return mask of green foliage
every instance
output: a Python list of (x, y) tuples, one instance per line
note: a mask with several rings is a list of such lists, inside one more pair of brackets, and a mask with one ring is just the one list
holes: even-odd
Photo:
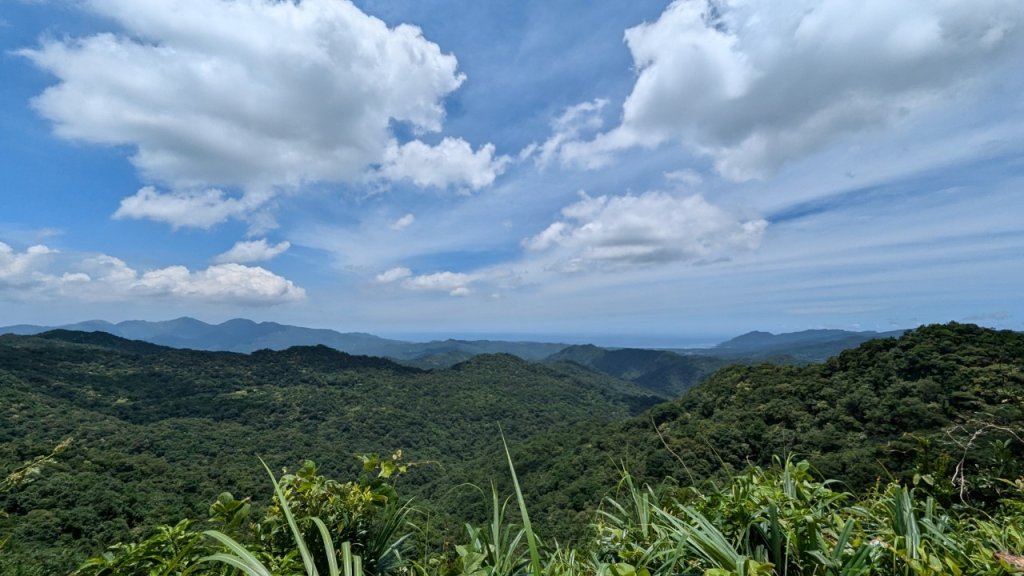
[[(258, 453), (276, 468), (305, 454), (317, 458), (327, 476), (352, 477), (364, 464), (351, 459), (353, 450), (384, 452), (399, 445), (416, 461), (433, 461), (439, 465), (413, 468), (402, 479), (403, 487), (436, 522), (435, 534), (455, 534), (466, 517), (453, 513), (438, 514), (433, 485), (444, 485), (476, 456), (493, 448), (494, 423), (503, 423), (511, 440), (586, 423), (613, 421), (652, 404), (654, 397), (630, 384), (588, 372), (568, 374), (505, 355), (479, 357), (450, 370), (427, 372), (400, 366), (383, 359), (351, 356), (319, 346), (248, 355), (168, 349), (94, 333), (57, 332), (41, 337), (0, 336), (0, 478), (14, 472), (12, 465), (46, 453), (64, 437), (75, 436), (75, 449), (64, 453), (32, 482), (0, 497), (0, 539), (10, 538), (3, 551), (12, 562), (38, 565), (43, 573), (58, 573), (115, 541), (144, 541), (159, 524), (174, 524), (182, 515), (198, 519), (221, 493), (258, 495), (264, 480), (250, 466)], [(397, 504), (388, 514), (399, 524), (403, 513)], [(366, 556), (368, 567), (384, 556)], [(395, 465), (384, 457), (383, 468)]]
[(284, 474), (279, 480), (263, 463), (274, 489), (273, 497), (263, 517), (257, 521), (246, 523), (249, 500), (237, 500), (223, 492), (210, 508), (211, 516), (209, 523), (222, 529), (198, 529), (196, 521), (184, 520), (175, 525), (159, 527), (154, 535), (136, 544), (116, 544), (103, 553), (84, 562), (76, 571), (75, 576), (92, 576), (176, 574), (225, 574), (235, 568), (250, 576), (301, 573), (311, 576), (320, 574), (353, 576), (395, 574), (407, 565), (401, 554), (406, 538), (405, 508), (393, 506), (397, 496), (390, 482), (404, 467), (397, 453), (388, 459), (370, 455), (361, 457), (366, 464), (365, 473), (359, 480), (341, 483), (317, 474), (315, 463), (307, 460), (295, 474)]
[[(411, 571), (449, 576), (469, 569), (513, 573), (652, 575), (660, 573), (899, 574), (954, 573), (995, 574), (1010, 570), (1021, 558), (1024, 394), (1024, 335), (955, 324), (922, 328), (899, 338), (871, 342), (818, 366), (737, 366), (725, 368), (677, 400), (628, 418), (653, 398), (634, 385), (573, 366), (544, 367), (503, 355), (474, 358), (449, 370), (427, 372), (314, 347), (245, 355), (174, 350), (90, 336), (0, 337), (0, 472), (20, 485), (0, 495), (0, 574), (61, 574), (91, 555), (95, 574), (230, 571), (228, 566), (198, 560), (226, 551), (203, 531), (214, 530), (237, 543), (274, 574), (307, 573), (285, 505), (320, 575), (361, 558), (367, 575)], [(263, 502), (233, 495), (260, 495), (267, 480), (252, 464), (259, 452), (275, 470), (303, 454), (319, 460), (275, 478), (284, 497)], [(454, 485), (495, 477), (497, 494), (514, 494), (521, 520), (506, 515), (500, 499), (467, 499)], [(402, 445), (413, 459), (439, 465), (408, 468), (396, 455), (351, 461), (351, 449), (385, 451)], [(70, 435), (76, 446), (38, 468), (30, 463)], [(513, 449), (505, 453), (494, 442), (497, 423), (506, 431)], [(398, 488), (417, 499), (415, 512), (398, 499)], [(595, 521), (592, 509), (620, 485)], [(42, 473), (20, 474), (19, 461)], [(113, 541), (128, 543), (97, 554)]]
[[(370, 455), (360, 457), (364, 464), (364, 472), (360, 480), (341, 483), (318, 474), (314, 463), (307, 460), (295, 474), (285, 474), (275, 485), (275, 498), (261, 522), (254, 525), (256, 541), (266, 550), (285, 551), (300, 537), (305, 542), (320, 542), (322, 547), (332, 540), (349, 543), (353, 553), (361, 557), (364, 571), (370, 575), (390, 573), (403, 564), (403, 546), (409, 535), (403, 534), (409, 509), (398, 501), (397, 493), (389, 482), (408, 468), (400, 462), (401, 453), (397, 452), (388, 459)], [(303, 518), (314, 518), (318, 520), (297, 532), (291, 514)], [(317, 548), (315, 557), (330, 558), (335, 556)], [(332, 535), (330, 539), (316, 538), (322, 532), (321, 525)], [(321, 561), (318, 567), (322, 572), (328, 567)]]
[[(775, 455), (809, 460), (820, 474), (840, 481), (849, 489), (863, 490), (893, 478), (911, 484), (914, 479), (943, 505), (965, 502), (985, 508), (995, 506), (1009, 487), (995, 478), (1018, 478), (1024, 471), (1024, 442), (1020, 441), (1024, 412), (1024, 333), (989, 330), (970, 325), (925, 326), (902, 337), (871, 341), (817, 366), (735, 365), (723, 369), (675, 401), (656, 406), (643, 415), (620, 422), (530, 438), (513, 453), (524, 486), (532, 493), (545, 495), (535, 508), (542, 517), (572, 505), (564, 496), (578, 486), (608, 485), (615, 480), (611, 464), (623, 462), (639, 480), (654, 483), (670, 477), (686, 482), (708, 478), (724, 479), (752, 464), (767, 466)], [(552, 453), (552, 446), (572, 446)]]
[(524, 529), (517, 529), (506, 520), (506, 515), (509, 499), (500, 502), (497, 486), (492, 485), (492, 520), (485, 530), (466, 523), (467, 543), (456, 547), (462, 574), (476, 576), (511, 576), (520, 572), (528, 565), (527, 551), (523, 545)]
[(502, 442), (509, 469), (522, 519), (523, 525), (523, 529), (526, 535), (530, 554), (530, 566), (534, 576), (540, 576), (541, 572), (541, 566), (537, 539), (532, 527), (524, 497), (516, 473), (504, 434), (502, 432)]
[[(861, 496), (833, 490), (834, 482), (814, 480), (807, 462), (786, 462), (767, 469), (751, 468), (721, 485), (685, 489), (669, 494), (638, 487), (626, 476), (628, 504), (609, 499), (597, 527), (598, 559), (610, 565), (624, 565), (656, 575), (694, 573), (719, 576), (728, 574), (829, 575), (890, 574), (909, 575), (950, 574), (1003, 574), (1021, 554), (1020, 528), (1023, 518), (1010, 506), (1004, 506), (993, 517), (971, 509), (945, 510), (930, 497), (894, 482)], [(1019, 491), (1008, 503), (1024, 497)]]
[[(8, 493), (35, 480), (41, 476), (45, 467), (56, 463), (56, 457), (71, 447), (72, 438), (67, 438), (58, 444), (47, 454), (37, 456), (7, 472), (0, 482), (0, 495)], [(33, 574), (40, 572), (23, 566), (14, 558), (18, 552), (12, 550), (8, 545), (10, 538), (5, 532), (0, 532), (0, 574), (22, 575)], [(0, 508), (0, 518), (6, 517), (8, 513)]]
[[(672, 575), (737, 576), (840, 576), (873, 575), (926, 576), (942, 574), (1002, 575), (1018, 571), (1024, 559), (1024, 490), (1024, 478), (1011, 483), (1017, 488), (992, 515), (968, 508), (945, 509), (924, 492), (893, 482), (862, 494), (836, 491), (834, 482), (815, 478), (807, 462), (777, 461), (772, 467), (747, 469), (722, 483), (687, 488), (641, 486), (623, 472), (620, 499), (608, 498), (593, 527), (592, 537), (572, 548), (543, 548), (534, 537), (522, 492), (515, 493), (523, 522), (520, 526), (507, 516), (510, 499), (502, 501), (496, 488), (492, 488), (490, 524), (481, 529), (467, 523), (466, 544), (457, 545), (455, 562), (396, 563), (385, 569), (378, 563), (378, 574), (402, 574), (414, 572), (423, 576), (556, 576), (668, 576)], [(304, 574), (361, 576), (364, 568), (348, 540), (335, 549), (339, 533), (318, 517), (306, 515), (316, 508), (310, 494), (291, 493), (267, 470), (274, 485), (276, 512), (284, 517), (291, 540), (285, 545), (258, 537), (280, 519), (268, 519), (252, 526), (254, 537), (248, 544), (218, 531), (195, 532), (187, 519), (138, 544), (118, 545), (102, 556), (88, 560), (75, 576), (115, 574), (223, 574), (232, 567), (249, 576)], [(352, 503), (338, 501), (319, 510), (330, 514), (350, 507)], [(321, 485), (339, 483), (306, 473), (305, 481)]]
[(193, 521), (183, 520), (174, 526), (159, 526), (155, 534), (138, 543), (116, 544), (99, 556), (88, 559), (74, 574), (83, 576), (133, 576), (178, 574), (187, 568), (196, 566), (204, 555), (203, 536), (192, 529)]
[(34, 457), (28, 462), (6, 473), (6, 476), (0, 480), (0, 494), (2, 494), (10, 492), (19, 486), (29, 483), (39, 476), (45, 466), (56, 462), (56, 457), (65, 451), (71, 446), (72, 438), (67, 438), (55, 446), (48, 454)]

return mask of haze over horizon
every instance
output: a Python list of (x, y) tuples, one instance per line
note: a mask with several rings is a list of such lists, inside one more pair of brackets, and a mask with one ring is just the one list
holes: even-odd
[(942, 1), (649, 1), (612, 4), (516, 2), (189, 0), (86, 0), (74, 3), (14, 0), (0, 5), (0, 324), (60, 325), (88, 320), (165, 320), (188, 315), (214, 324), (234, 317), (378, 335), (572, 335), (723, 339), (753, 330), (791, 332), (816, 328), (885, 331), (953, 320), (1021, 331), (1024, 319), (1024, 8), (1017, 0)]
[[(243, 318), (233, 318), (221, 323), (210, 323), (191, 317), (180, 317), (163, 321), (132, 320), (115, 323), (97, 319), (61, 325), (0, 325), (0, 334), (31, 335), (50, 330), (67, 330), (87, 332), (104, 332), (130, 340), (138, 340), (171, 347), (247, 352), (268, 347), (279, 351), (294, 346), (310, 346), (321, 344), (344, 352), (377, 356), (398, 356), (413, 358), (453, 350), (444, 346), (450, 342), (456, 349), (473, 354), (506, 352), (530, 359), (549, 356), (551, 352), (546, 346), (590, 345), (608, 349), (688, 350), (695, 351), (723, 348), (730, 350), (781, 350), (788, 354), (804, 346), (836, 353), (872, 338), (899, 336), (905, 329), (883, 332), (816, 329), (785, 333), (752, 331), (742, 334), (717, 335), (651, 334), (552, 334), (467, 332), (463, 333), (385, 333), (345, 332), (326, 328), (316, 328), (271, 322), (257, 322)], [(474, 344), (510, 344), (508, 347), (475, 348)], [(437, 345), (432, 348), (419, 348), (418, 345)], [(394, 348), (400, 344), (411, 344), (415, 346)]]

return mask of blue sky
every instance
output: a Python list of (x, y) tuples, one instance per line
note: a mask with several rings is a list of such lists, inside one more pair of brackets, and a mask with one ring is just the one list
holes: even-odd
[(779, 332), (816, 328), (885, 330), (953, 320), (1024, 330), (1024, 9), (1017, 0), (935, 1), (852, 0), (619, 2), (303, 0), (6, 0), (0, 14), (0, 324), (195, 317), (214, 323), (236, 317), (381, 334), (527, 336), (683, 344), (757, 329)]

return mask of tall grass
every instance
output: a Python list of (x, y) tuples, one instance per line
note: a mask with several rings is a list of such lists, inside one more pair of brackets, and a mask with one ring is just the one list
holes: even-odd
[[(465, 543), (455, 546), (456, 558), (431, 564), (377, 563), (377, 573), (368, 572), (349, 541), (336, 543), (329, 524), (310, 514), (297, 515), (282, 484), (264, 464), (291, 538), (292, 550), (260, 548), (269, 541), (257, 538), (247, 545), (216, 529), (196, 532), (187, 520), (137, 545), (124, 545), (86, 563), (77, 573), (83, 576), (111, 576), (123, 574), (174, 575), (226, 574), (232, 571), (249, 576), (399, 576), (414, 573), (418, 576), (861, 576), (1004, 575), (1024, 572), (1024, 481), (1016, 481), (1017, 490), (992, 516), (967, 508), (944, 509), (924, 492), (897, 484), (884, 485), (860, 497), (834, 489), (835, 483), (815, 479), (807, 463), (784, 461), (767, 469), (753, 468), (720, 485), (681, 488), (640, 485), (624, 471), (618, 496), (606, 499), (596, 517), (591, 538), (572, 547), (545, 547), (535, 531), (508, 447), (504, 444), (514, 495), (503, 500), (493, 483), (490, 492), (490, 521), (482, 526), (466, 525)], [(378, 525), (382, 547), (394, 547), (404, 516), (393, 516)], [(517, 522), (512, 507), (513, 496), (519, 513)]]
[(787, 461), (767, 470), (755, 468), (733, 478), (727, 485), (684, 490), (673, 495), (638, 486), (626, 475), (623, 501), (607, 499), (597, 527), (602, 560), (627, 571), (662, 576), (685, 574), (725, 575), (834, 576), (884, 575), (1005, 574), (1024, 570), (1024, 515), (1007, 503), (1002, 520), (988, 519), (971, 510), (943, 511), (932, 498), (918, 495), (914, 490), (894, 483), (858, 500), (851, 494), (833, 491), (830, 482), (814, 481), (806, 464)]

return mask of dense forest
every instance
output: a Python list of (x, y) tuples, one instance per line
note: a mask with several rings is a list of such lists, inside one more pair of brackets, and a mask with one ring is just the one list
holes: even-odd
[[(955, 324), (923, 327), (904, 336), (871, 341), (820, 364), (799, 366), (765, 364), (728, 366), (682, 396), (624, 421), (531, 438), (512, 453), (518, 466), (545, 471), (524, 480), (538, 499), (537, 510), (564, 516), (566, 509), (587, 510), (566, 499), (566, 494), (583, 495), (616, 482), (619, 463), (640, 480), (655, 483), (667, 477), (688, 484), (711, 478), (724, 479), (750, 465), (769, 465), (775, 456), (808, 459), (820, 476), (837, 479), (850, 489), (861, 490), (891, 479), (911, 481), (916, 475), (937, 479), (934, 491), (948, 501), (962, 486), (950, 482), (966, 483), (972, 478), (1019, 478), (1024, 471), (1024, 446), (1008, 432), (1024, 427), (1024, 334)], [(970, 487), (973, 497), (994, 501), (1000, 494), (999, 487), (980, 480)], [(490, 461), (489, 474), (500, 475), (501, 461)]]
[[(555, 572), (720, 573), (1000, 573), (1024, 552), (1021, 424), (1024, 420), (1024, 335), (964, 325), (927, 326), (897, 338), (876, 339), (818, 365), (727, 365), (702, 382), (698, 371), (657, 386), (658, 367), (639, 371), (599, 364), (604, 355), (566, 357), (539, 365), (506, 355), (481, 355), (447, 369), (423, 370), (315, 346), (241, 354), (170, 349), (99, 333), (56, 331), (34, 336), (0, 336), (0, 470), (9, 480), (0, 494), (0, 569), (9, 574), (67, 573), (93, 556), (82, 574), (159, 573), (157, 557), (168, 570), (222, 570), (217, 563), (198, 561), (224, 547), (201, 530), (215, 528), (242, 542), (277, 573), (303, 573), (299, 541), (317, 542), (320, 573), (329, 573), (326, 541), (350, 542), (369, 574), (415, 569), (431, 573), (503, 574), (544, 567)], [(321, 517), (332, 537), (323, 539), (306, 520), (297, 536), (286, 519), (290, 506), (300, 518)], [(864, 548), (889, 528), (896, 535), (887, 549)], [(922, 524), (914, 541), (905, 522), (892, 508)], [(909, 571), (868, 570), (882, 558)], [(283, 485), (276, 499), (261, 457)], [(106, 559), (95, 556), (115, 542), (143, 542), (111, 551)], [(520, 521), (520, 499), (534, 525)], [(719, 553), (697, 545), (706, 536)], [(522, 494), (505, 508), (500, 503), (510, 494)], [(983, 523), (1015, 521), (1013, 529)], [(535, 531), (543, 544), (531, 551)], [(687, 391), (663, 404), (673, 390)]]

